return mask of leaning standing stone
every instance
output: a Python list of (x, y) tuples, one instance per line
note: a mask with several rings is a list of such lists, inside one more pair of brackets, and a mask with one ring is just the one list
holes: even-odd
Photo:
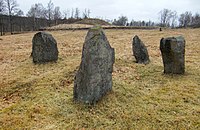
[(45, 32), (40, 32), (36, 34), (35, 34), (32, 40), (32, 52), (31, 56), (33, 57), (33, 62), (36, 63), (43, 63), (53, 61), (57, 61), (58, 57), (58, 53), (57, 44), (56, 40), (54, 39), (52, 35)]
[(110, 45), (101, 27), (95, 26), (89, 30), (85, 39), (85, 42), (83, 46), (81, 62), (79, 69), (75, 77), (74, 86), (74, 100), (80, 102), (81, 102), (89, 104), (93, 104), (95, 103), (101, 98), (109, 91), (111, 91), (112, 87), (112, 76), (113, 66), (115, 58), (115, 54), (114, 50)]
[(146, 47), (142, 41), (141, 41), (137, 35), (133, 38), (132, 47), (134, 57), (135, 55), (136, 63), (147, 64), (150, 62), (148, 52)]
[(162, 55), (163, 62), (164, 66), (164, 73), (181, 74), (183, 74), (185, 71), (185, 41), (183, 37), (179, 36), (180, 37), (176, 37), (162, 38), (160, 42), (160, 48)]

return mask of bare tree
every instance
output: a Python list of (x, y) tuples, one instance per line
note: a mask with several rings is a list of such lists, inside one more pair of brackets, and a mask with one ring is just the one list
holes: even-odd
[(83, 12), (83, 18), (89, 18), (90, 16), (90, 12), (91, 14), (90, 9), (85, 9)]
[(4, 1), (2, 0), (0, 0), (0, 14), (3, 14), (5, 8)]
[(21, 10), (17, 11), (15, 15), (18, 16), (23, 16), (24, 14), (24, 12), (20, 9)]
[(13, 15), (18, 11), (19, 11), (18, 5), (16, 0), (4, 0), (5, 4), (6, 11), (8, 11), (8, 15)]
[(83, 12), (83, 17), (84, 19), (89, 17), (87, 15), (87, 10), (86, 8)]
[(196, 13), (192, 18), (192, 26), (196, 27), (200, 27), (200, 14)]
[(164, 9), (159, 12), (160, 16), (160, 25), (163, 27), (169, 26), (170, 24), (170, 20), (173, 14), (174, 13), (170, 10), (168, 9)]
[(191, 25), (192, 21), (192, 13), (187, 11), (185, 13), (185, 25), (183, 26), (188, 27), (186, 26)]
[(90, 17), (91, 12), (89, 8), (87, 11), (87, 17), (90, 18)]
[(175, 11), (172, 12), (171, 21), (171, 26), (173, 29), (176, 25), (177, 27), (177, 17), (178, 19), (177, 12)]
[(46, 18), (46, 10), (42, 4), (41, 3), (37, 3), (37, 4), (32, 5), (27, 14), (28, 17), (41, 18)]
[(68, 9), (63, 11), (63, 15), (64, 19), (68, 19), (70, 15), (70, 10)]
[(60, 7), (56, 6), (58, 7), (55, 7), (54, 11), (54, 15), (55, 25), (57, 25), (57, 22), (60, 18), (61, 20), (62, 15), (60, 11)]
[(181, 14), (179, 18), (179, 20), (180, 26), (185, 27), (187, 27), (192, 24), (192, 13), (187, 11), (186, 12)]
[(5, 4), (5, 7), (7, 11), (9, 16), (9, 20), (10, 30), (11, 34), (13, 34), (12, 19), (12, 16), (16, 14), (15, 13), (20, 9), (18, 9), (18, 5), (16, 0), (4, 0)]
[(54, 5), (52, 1), (50, 0), (47, 6), (47, 17), (49, 21), (49, 27), (52, 19), (53, 19)]
[(74, 18), (74, 9), (72, 7), (71, 14), (71, 18)]
[(33, 30), (36, 30), (36, 18), (46, 18), (46, 10), (41, 3), (37, 3), (37, 4), (32, 5), (30, 9), (27, 14), (28, 17), (32, 17), (33, 19), (33, 25), (32, 23), (33, 27)]
[(75, 19), (79, 19), (80, 17), (80, 11), (77, 7), (75, 10), (75, 16), (74, 14)]
[(180, 14), (179, 21), (179, 26), (184, 26), (184, 22), (185, 16), (184, 14)]

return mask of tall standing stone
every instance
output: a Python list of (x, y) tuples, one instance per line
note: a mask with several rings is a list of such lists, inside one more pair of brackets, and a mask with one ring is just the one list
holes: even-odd
[(53, 61), (57, 61), (58, 57), (58, 52), (57, 43), (56, 41), (51, 34), (44, 32), (38, 32), (40, 33), (35, 34), (32, 40), (32, 51), (31, 55), (33, 59), (33, 62), (36, 63), (43, 63)]
[(150, 62), (148, 52), (146, 47), (142, 41), (141, 41), (137, 35), (133, 38), (132, 47), (134, 57), (135, 55), (136, 63), (147, 64)]
[(169, 73), (176, 74), (183, 74), (185, 71), (185, 41), (183, 37), (179, 36), (180, 37), (174, 37), (162, 38), (160, 42), (160, 48), (162, 55), (163, 62), (164, 66), (164, 73), (169, 74)]
[(83, 46), (81, 62), (79, 69), (75, 77), (74, 86), (74, 100), (80, 102), (86, 103), (89, 104), (93, 104), (95, 103), (101, 98), (109, 91), (112, 90), (112, 76), (113, 66), (115, 58), (115, 54), (114, 50), (110, 45), (101, 27), (95, 26), (89, 30), (85, 39), (84, 45)]

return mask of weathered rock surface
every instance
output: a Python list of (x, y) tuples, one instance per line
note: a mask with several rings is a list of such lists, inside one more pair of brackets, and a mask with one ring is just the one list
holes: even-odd
[(89, 30), (85, 39), (85, 42), (83, 46), (81, 62), (79, 69), (75, 77), (74, 86), (74, 100), (76, 101), (85, 103), (89, 104), (93, 104), (95, 103), (102, 98), (105, 94), (111, 90), (112, 90), (112, 76), (113, 66), (115, 58), (115, 54), (114, 50), (110, 45), (101, 27), (95, 26)]
[(32, 40), (32, 51), (31, 55), (33, 59), (33, 62), (36, 63), (43, 63), (53, 61), (57, 61), (58, 57), (58, 52), (57, 43), (55, 39), (54, 39), (52, 35), (45, 32), (40, 32), (36, 34), (35, 34)]
[(183, 74), (185, 71), (185, 41), (183, 37), (179, 36), (180, 37), (176, 37), (162, 38), (160, 42), (160, 48), (162, 55), (163, 62), (164, 66), (164, 73), (181, 74)]
[(137, 35), (133, 38), (132, 47), (134, 57), (135, 55), (136, 63), (147, 64), (150, 62), (148, 52), (146, 47), (142, 41), (141, 41)]

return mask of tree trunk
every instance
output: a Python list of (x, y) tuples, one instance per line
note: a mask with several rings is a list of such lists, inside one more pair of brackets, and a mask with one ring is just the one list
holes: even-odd
[(57, 19), (55, 19), (55, 27), (57, 24)]
[(2, 25), (3, 27), (2, 18), (0, 18), (0, 23), (1, 33), (1, 37), (3, 34), (3, 30)]
[(13, 33), (12, 20), (12, 17), (13, 16), (9, 15), (9, 20), (10, 30), (11, 36)]
[(48, 20), (49, 27), (51, 27), (51, 20)]
[(3, 26), (1, 22), (0, 26), (1, 25), (1, 37), (3, 34), (3, 27), (2, 26)]

